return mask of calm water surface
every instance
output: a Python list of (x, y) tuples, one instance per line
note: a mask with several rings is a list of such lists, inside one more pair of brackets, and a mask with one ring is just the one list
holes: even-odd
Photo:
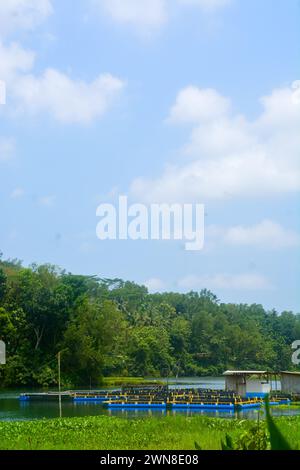
[[(196, 411), (175, 410), (177, 411), (165, 410), (109, 410), (98, 403), (77, 403), (70, 401), (62, 403), (63, 417), (73, 417), (96, 416), (102, 415), (109, 416), (117, 416), (127, 418), (131, 418), (150, 416), (163, 417), (167, 415), (184, 415), (188, 416), (197, 415), (203, 415), (213, 417), (252, 419), (257, 419), (259, 412), (258, 410), (248, 410), (241, 412), (224, 412), (204, 410)], [(59, 417), (58, 403), (54, 402), (19, 402), (19, 393), (34, 391), (38, 392), (43, 390), (35, 390), (23, 389), (15, 391), (0, 391), (0, 421), (47, 419)], [(223, 378), (213, 377), (205, 378), (190, 378), (168, 379), (170, 387), (191, 387), (203, 388), (224, 389), (225, 384)], [(285, 410), (273, 408), (273, 416), (284, 415), (288, 416), (295, 415), (300, 415), (300, 410)]]

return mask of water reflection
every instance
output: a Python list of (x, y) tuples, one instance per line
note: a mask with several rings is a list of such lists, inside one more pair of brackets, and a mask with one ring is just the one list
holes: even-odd
[[(177, 410), (167, 409), (109, 409), (98, 403), (84, 403), (63, 402), (62, 407), (63, 417), (106, 416), (113, 416), (131, 419), (149, 417), (179, 416), (205, 416), (232, 419), (236, 418), (241, 419), (257, 419), (258, 414), (264, 415), (263, 410), (254, 409), (250, 409), (242, 411), (195, 410), (175, 409)], [(31, 420), (45, 418), (47, 419), (59, 417), (59, 410), (58, 403), (54, 402), (21, 402), (16, 398), (11, 398), (7, 399), (0, 399), (0, 420), (8, 421), (13, 420)], [(275, 416), (287, 416), (300, 415), (300, 409), (291, 409), (273, 408), (271, 413)]]

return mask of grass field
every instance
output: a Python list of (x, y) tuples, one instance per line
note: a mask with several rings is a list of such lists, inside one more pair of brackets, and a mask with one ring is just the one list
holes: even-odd
[[(200, 417), (187, 418), (182, 416), (175, 417), (135, 419), (129, 420), (112, 417), (99, 416), (97, 417), (45, 420), (25, 422), (0, 422), (0, 450), (141, 450), (194, 450), (196, 440), (203, 450), (214, 450), (220, 449), (222, 441), (228, 433), (233, 439), (240, 439), (242, 435), (247, 440), (249, 431), (256, 423), (244, 420), (236, 420)], [(300, 447), (300, 417), (284, 417), (275, 420), (283, 435), (287, 438), (294, 449)], [(264, 433), (265, 424), (261, 423), (261, 428)]]

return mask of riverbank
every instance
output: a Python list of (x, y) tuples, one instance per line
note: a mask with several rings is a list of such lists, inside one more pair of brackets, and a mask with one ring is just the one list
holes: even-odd
[[(181, 416), (160, 418), (151, 418), (128, 420), (113, 417), (97, 416), (98, 417), (28, 421), (30, 422), (0, 422), (0, 450), (7, 450), (144, 450), (195, 450), (195, 440), (203, 450), (217, 450), (221, 448), (221, 441), (225, 439), (226, 435), (230, 435), (234, 441), (238, 441), (244, 436), (252, 436), (252, 431), (257, 424), (249, 421), (201, 417), (185, 417)], [(300, 444), (300, 417), (282, 417), (276, 419), (276, 423), (293, 448), (298, 448)], [(260, 428), (261, 432), (265, 433), (265, 423), (261, 421)]]
[(154, 385), (152, 384), (158, 385), (162, 385), (165, 383), (163, 380), (153, 379), (149, 379), (142, 377), (106, 377), (102, 379), (101, 384), (102, 387), (111, 387), (127, 385), (130, 386), (141, 386)]

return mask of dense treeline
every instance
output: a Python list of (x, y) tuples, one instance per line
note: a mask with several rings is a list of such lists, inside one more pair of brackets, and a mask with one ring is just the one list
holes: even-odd
[(171, 293), (150, 295), (145, 287), (117, 279), (111, 280), (70, 274), (49, 265), (34, 265), (26, 269), (17, 261), (0, 261), (0, 338), (7, 344), (7, 366), (0, 366), (0, 386), (43, 385), (55, 385), (57, 375), (56, 354), (62, 350), (62, 370), (65, 384), (98, 384), (103, 376), (150, 376), (219, 374), (228, 368), (283, 370), (291, 367), (291, 343), (300, 337), (300, 316), (287, 311), (279, 314), (275, 311), (266, 312), (261, 305), (245, 305), (223, 304), (209, 291), (191, 292), (187, 294)]

